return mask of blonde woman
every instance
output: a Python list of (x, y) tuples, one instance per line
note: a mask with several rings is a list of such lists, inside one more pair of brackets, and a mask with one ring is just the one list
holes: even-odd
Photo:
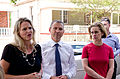
[(26, 18), (20, 18), (16, 23), (14, 27), (14, 42), (13, 42), (10, 44), (6, 45), (3, 51), (2, 57), (0, 62), (3, 69), (5, 73), (5, 79), (10, 79), (8, 78), (13, 79), (41, 79), (41, 76), (38, 76), (37, 74), (41, 69), (41, 64), (42, 60), (41, 53), (41, 49), (40, 45), (36, 44), (34, 37), (35, 31), (33, 26), (30, 20)]
[(112, 76), (114, 69), (114, 56), (113, 51), (111, 47), (102, 42), (102, 38), (106, 38), (107, 36), (106, 30), (105, 29), (102, 23), (98, 22), (94, 24), (89, 27), (88, 30), (90, 35), (90, 39), (91, 38), (93, 42), (87, 45), (83, 48), (82, 57), (82, 61), (83, 67), (86, 72), (86, 74), (84, 78), (85, 79), (111, 79), (112, 77)]

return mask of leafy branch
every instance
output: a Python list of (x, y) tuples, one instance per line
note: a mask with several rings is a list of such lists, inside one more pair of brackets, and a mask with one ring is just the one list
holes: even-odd
[(101, 19), (99, 18), (106, 16), (104, 17), (109, 17), (111, 12), (113, 12), (115, 10), (119, 10), (120, 6), (119, 8), (120, 2), (120, 0), (72, 0), (70, 1), (78, 6), (77, 10), (78, 8), (79, 12), (83, 12), (88, 14), (89, 12), (91, 14), (93, 19), (95, 19), (95, 22), (97, 19)]
[(17, 0), (10, 0), (12, 4), (13, 2), (15, 5)]

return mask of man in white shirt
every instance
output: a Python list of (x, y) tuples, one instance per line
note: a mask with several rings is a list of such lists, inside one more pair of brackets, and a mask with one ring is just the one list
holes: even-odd
[[(74, 75), (75, 77), (76, 71), (76, 66), (74, 57), (74, 53), (72, 48), (71, 45), (64, 43), (61, 41), (61, 37), (63, 36), (64, 32), (64, 23), (60, 21), (56, 20), (52, 22), (50, 27), (49, 29), (51, 36), (51, 40), (44, 44), (42, 44), (42, 59), (43, 59), (42, 63), (43, 75), (42, 74), (43, 79), (71, 79)], [(60, 60), (61, 64), (61, 69), (62, 67), (61, 72), (62, 72), (61, 75), (57, 75), (56, 77), (57, 72), (56, 72), (58, 68), (56, 70), (56, 61), (55, 54), (56, 48), (55, 44), (58, 44), (58, 49), (61, 61)]]

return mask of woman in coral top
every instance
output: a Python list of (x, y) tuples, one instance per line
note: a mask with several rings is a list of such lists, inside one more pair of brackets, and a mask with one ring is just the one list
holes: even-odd
[(106, 38), (107, 36), (106, 30), (105, 29), (103, 25), (101, 24), (103, 23), (97, 22), (95, 23), (88, 28), (88, 29), (90, 36), (90, 40), (91, 38), (93, 42), (87, 45), (83, 48), (82, 57), (82, 64), (84, 69), (86, 73), (85, 77), (83, 78), (86, 79), (111, 79), (112, 77), (112, 76), (114, 69), (114, 56), (113, 51), (111, 47), (107, 45), (102, 42), (102, 38)]

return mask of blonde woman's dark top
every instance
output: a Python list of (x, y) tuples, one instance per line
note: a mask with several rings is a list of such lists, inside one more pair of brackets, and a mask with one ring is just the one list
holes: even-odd
[(33, 52), (31, 54), (27, 54), (27, 55), (20, 50), (16, 47), (10, 44), (6, 45), (3, 52), (2, 59), (4, 59), (6, 61), (10, 63), (10, 67), (8, 69), (8, 73), (6, 74), (15, 75), (22, 75), (29, 74), (35, 72), (39, 72), (41, 68), (42, 57), (41, 54), (41, 49), (40, 45), (37, 44), (35, 47), (35, 51), (34, 49)]

